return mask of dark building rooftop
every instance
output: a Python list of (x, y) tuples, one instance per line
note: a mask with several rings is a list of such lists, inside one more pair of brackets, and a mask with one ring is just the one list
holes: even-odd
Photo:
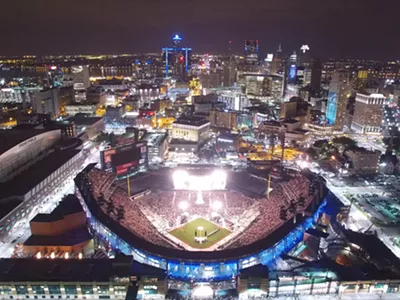
[(30, 221), (33, 222), (53, 222), (58, 220), (63, 219), (64, 216), (82, 212), (83, 210), (78, 198), (74, 195), (72, 194), (68, 194), (70, 195), (65, 196), (62, 200), (52, 212), (48, 214), (38, 214)]
[(292, 124), (298, 123), (300, 121), (293, 119), (287, 119), (283, 120), (283, 123), (287, 123)]
[(174, 122), (174, 123), (179, 124), (195, 126), (200, 126), (209, 123), (209, 121), (201, 117), (195, 116), (181, 116), (179, 119)]
[(53, 152), (32, 166), (15, 177), (11, 180), (5, 183), (0, 184), (0, 197), (5, 198), (13, 196), (23, 196), (36, 186), (52, 173), (54, 172), (69, 160), (80, 152), (80, 150), (70, 149), (66, 149), (68, 150), (56, 151)]
[(27, 130), (12, 130), (2, 131), (0, 134), (0, 154), (2, 154), (8, 150), (22, 142), (42, 133), (43, 133), (49, 130), (35, 129), (31, 129)]
[(94, 124), (102, 119), (102, 117), (90, 117), (76, 116), (68, 119), (68, 121), (74, 122), (77, 126), (82, 125), (89, 126)]
[(20, 198), (16, 197), (15, 198), (3, 199), (0, 202), (0, 219), (1, 219), (7, 215), (9, 213), (16, 207), (22, 203), (22, 201)]
[(67, 260), (63, 259), (56, 259), (52, 260), (48, 259), (0, 259), (0, 281), (7, 282), (14, 281), (51, 281), (56, 282), (60, 281), (69, 282), (108, 282), (117, 277), (129, 277), (132, 259), (132, 256), (124, 256), (113, 259), (81, 259), (83, 260), (71, 259)]

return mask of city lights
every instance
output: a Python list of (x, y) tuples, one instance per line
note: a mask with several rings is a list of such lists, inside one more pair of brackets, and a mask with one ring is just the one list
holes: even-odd
[[(339, 48), (331, 38), (327, 39), (326, 54), (310, 33), (298, 38), (304, 41), (297, 44), (278, 37), (255, 31), (241, 37), (248, 30), (223, 25), (224, 29), (238, 31), (207, 41), (207, 34), (195, 37), (192, 26), (181, 24), (181, 33), (136, 34), (133, 43), (143, 49), (153, 47), (151, 53), (103, 54), (94, 55), (0, 56), (0, 149), (0, 200), (2, 211), (0, 222), (0, 298), (66, 298), (142, 299), (153, 298), (228, 299), (304, 297), (334, 299), (346, 297), (399, 298), (400, 264), (400, 174), (400, 60), (378, 61), (367, 57), (351, 59), (329, 57)], [(183, 19), (199, 12), (182, 13), (182, 3), (171, 3), (163, 8), (166, 16)], [(373, 55), (385, 33), (372, 32), (368, 50), (362, 56)], [(220, 15), (222, 19), (249, 27), (245, 15), (232, 17)], [(62, 40), (46, 35), (49, 48)], [(83, 48), (88, 40), (71, 41), (70, 45)], [(138, 12), (154, 11), (138, 3)], [(208, 22), (203, 31), (207, 33), (216, 22)], [(13, 38), (24, 33), (15, 26)], [(203, 15), (222, 5), (208, 6)], [(394, 45), (379, 50), (397, 52)], [(340, 270), (349, 267), (354, 271), (346, 275)], [(362, 16), (354, 5), (352, 16)], [(95, 43), (100, 54), (104, 43)], [(376, 266), (385, 271), (377, 277)], [(319, 268), (321, 256), (326, 264)], [(231, 2), (224, 11), (229, 15)], [(387, 9), (394, 15), (398, 8)], [(295, 13), (302, 14), (300, 4)], [(312, 31), (314, 27), (298, 25)], [(148, 46), (145, 35), (152, 39)], [(278, 21), (289, 19), (279, 16)]]

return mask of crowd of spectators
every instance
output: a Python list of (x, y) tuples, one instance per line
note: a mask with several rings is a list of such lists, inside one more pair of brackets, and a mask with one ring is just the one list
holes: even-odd
[[(285, 221), (293, 218), (294, 214), (302, 213), (312, 199), (308, 190), (310, 181), (299, 174), (288, 181), (279, 184), (269, 193), (269, 197), (262, 199), (259, 203), (260, 214), (245, 230), (229, 243), (229, 248), (234, 248), (249, 244), (266, 237), (272, 232), (278, 229)], [(304, 197), (304, 205), (298, 205), (299, 199), (300, 197)], [(286, 215), (284, 220), (281, 217), (281, 210), (284, 210)]]
[[(93, 193), (103, 211), (108, 214), (122, 225), (138, 236), (155, 244), (172, 248), (182, 248), (167, 237), (169, 231), (182, 225), (189, 220), (201, 217), (213, 221), (219, 225), (227, 228), (233, 232), (228, 242), (218, 245), (218, 249), (235, 248), (250, 244), (266, 237), (272, 232), (276, 230), (287, 220), (293, 218), (294, 214), (303, 212), (312, 199), (308, 192), (310, 181), (299, 173), (284, 182), (277, 183), (268, 195), (257, 199), (247, 197), (239, 192), (223, 190), (219, 191), (192, 191), (184, 190), (154, 191), (137, 199), (128, 196), (127, 191), (121, 186), (114, 183), (114, 176), (94, 168), (88, 175), (93, 188)], [(285, 210), (286, 219), (282, 218), (281, 210)]]

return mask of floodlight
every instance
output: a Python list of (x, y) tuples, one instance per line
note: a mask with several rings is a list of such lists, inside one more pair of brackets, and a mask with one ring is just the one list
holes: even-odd
[(223, 206), (221, 202), (219, 201), (214, 201), (212, 204), (212, 209), (216, 211), (220, 210), (222, 207)]
[(178, 170), (173, 173), (173, 177), (174, 187), (177, 188), (181, 187), (183, 186), (185, 181), (186, 181), (188, 177), (188, 173), (186, 171), (182, 170)]
[(188, 202), (184, 201), (183, 201), (181, 202), (180, 202), (178, 206), (181, 210), (185, 211), (187, 210), (189, 205)]
[(193, 298), (208, 298), (213, 296), (214, 295), (212, 287), (209, 285), (199, 285), (201, 286), (196, 286), (193, 290), (192, 294)]

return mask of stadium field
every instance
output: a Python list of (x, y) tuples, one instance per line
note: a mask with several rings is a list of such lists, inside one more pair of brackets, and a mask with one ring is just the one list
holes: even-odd
[[(171, 231), (169, 233), (183, 242), (193, 248), (201, 249), (205, 249), (210, 247), (221, 240), (227, 236), (232, 233), (228, 229), (221, 227), (203, 218), (198, 218), (194, 220), (187, 223), (182, 226)], [(205, 230), (209, 236), (208, 236), (206, 241), (202, 243), (195, 242), (195, 233), (196, 229), (201, 226), (205, 229)], [(209, 234), (218, 229), (220, 229), (211, 235)]]

